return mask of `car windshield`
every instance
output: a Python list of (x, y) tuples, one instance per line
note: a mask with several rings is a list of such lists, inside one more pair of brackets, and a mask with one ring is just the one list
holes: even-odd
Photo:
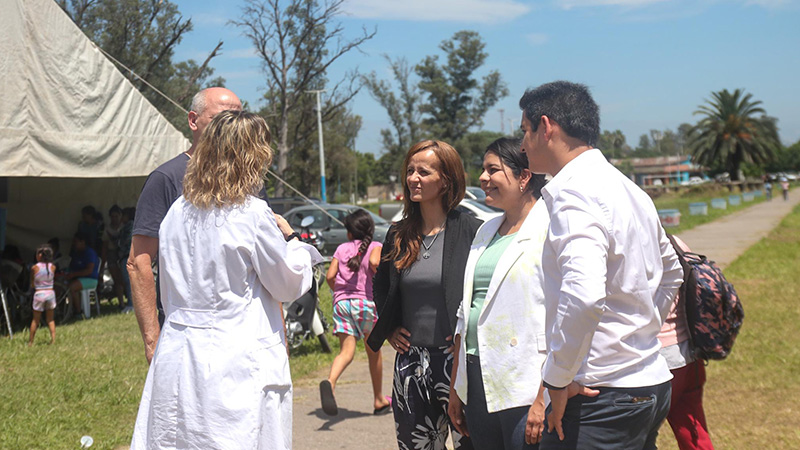
[(472, 186), (474, 187), (468, 187), (465, 189), (475, 196), (477, 200), (485, 200), (486, 196), (485, 192), (481, 188)]
[(466, 199), (462, 202), (468, 203), (476, 208), (484, 212), (491, 213), (495, 213), (496, 211), (485, 205), (479, 202), (475, 201), (467, 200)]
[[(378, 215), (373, 213), (373, 212), (367, 210), (368, 214), (369, 213), (373, 220), (375, 225), (388, 225), (388, 222), (384, 219)], [(353, 208), (347, 211), (348, 214), (360, 209), (365, 209), (363, 208)]]

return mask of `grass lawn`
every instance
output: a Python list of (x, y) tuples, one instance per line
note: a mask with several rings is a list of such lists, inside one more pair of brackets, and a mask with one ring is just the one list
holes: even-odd
[[(38, 329), (34, 346), (27, 347), (28, 329), (15, 333), (14, 339), (0, 338), (0, 419), (0, 449), (78, 449), (81, 436), (90, 434), (94, 439), (93, 449), (115, 449), (129, 445), (147, 370), (139, 331), (134, 314), (123, 315), (116, 313), (116, 306), (103, 304), (103, 315), (87, 320), (81, 319), (57, 328), (56, 345), (49, 345), (49, 332), (46, 327)], [(293, 379), (298, 379), (329, 365), (339, 349), (338, 339), (328, 335), (333, 351), (332, 355), (321, 353), (318, 340), (308, 340), (293, 355), (290, 361)], [(329, 289), (325, 286), (321, 291), (323, 309), (327, 318), (331, 317), (331, 298)]]
[[(707, 368), (707, 380), (704, 401), (709, 428), (715, 447), (721, 449), (800, 449), (800, 412), (797, 406), (798, 393), (800, 389), (800, 334), (797, 327), (800, 319), (800, 207), (798, 207), (767, 237), (750, 249), (726, 269), (726, 276), (734, 285), (744, 305), (745, 320), (731, 355), (725, 361), (712, 361)], [(659, 440), (659, 449), (677, 449), (671, 430), (665, 425)]]

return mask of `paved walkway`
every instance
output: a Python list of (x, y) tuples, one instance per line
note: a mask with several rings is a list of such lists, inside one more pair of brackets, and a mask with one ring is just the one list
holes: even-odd
[[(391, 415), (377, 417), (372, 415), (372, 397), (366, 358), (360, 354), (345, 373), (337, 386), (336, 395), (340, 413), (335, 417), (329, 417), (322, 412), (319, 402), (318, 382), (327, 376), (327, 369), (311, 379), (299, 380), (295, 383), (294, 397), (293, 432), (294, 448), (300, 450), (332, 449), (367, 450), (396, 449), (394, 423)], [(680, 234), (681, 238), (697, 253), (705, 254), (724, 268), (751, 246), (768, 234), (800, 201), (800, 188), (790, 192), (789, 201), (783, 201), (779, 192), (771, 201), (758, 204)], [(394, 352), (388, 347), (384, 347), (384, 390), (387, 395), (391, 393), (391, 381)]]
[(680, 234), (679, 237), (687, 243), (693, 252), (706, 255), (709, 259), (714, 260), (723, 269), (731, 263), (746, 250), (767, 235), (800, 201), (800, 189), (796, 189), (789, 192), (789, 200), (784, 202), (779, 189), (771, 201), (766, 201), (700, 226), (691, 229)]

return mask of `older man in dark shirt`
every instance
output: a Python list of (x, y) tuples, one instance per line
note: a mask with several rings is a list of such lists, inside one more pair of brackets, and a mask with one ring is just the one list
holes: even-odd
[(148, 176), (139, 198), (136, 210), (130, 254), (127, 264), (130, 279), (135, 311), (144, 342), (148, 364), (152, 359), (160, 331), (160, 326), (163, 322), (163, 312), (157, 299), (156, 280), (153, 275), (152, 264), (156, 259), (159, 241), (158, 236), (160, 224), (174, 201), (182, 195), (182, 184), (187, 165), (205, 128), (217, 113), (227, 110), (242, 110), (241, 101), (233, 92), (224, 88), (215, 87), (202, 90), (194, 96), (188, 118), (189, 127), (192, 131), (192, 147), (161, 165)]

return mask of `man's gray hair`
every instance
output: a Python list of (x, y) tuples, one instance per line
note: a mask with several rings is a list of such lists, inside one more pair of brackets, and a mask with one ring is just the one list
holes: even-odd
[(206, 89), (202, 89), (194, 95), (190, 107), (190, 111), (193, 111), (199, 115), (202, 115), (203, 110), (206, 108)]

